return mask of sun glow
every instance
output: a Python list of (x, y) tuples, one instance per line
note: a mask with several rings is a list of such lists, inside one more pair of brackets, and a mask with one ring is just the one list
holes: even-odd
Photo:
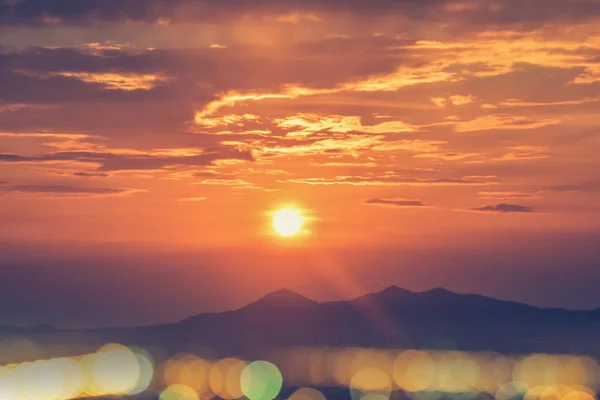
[(275, 212), (273, 218), (273, 226), (276, 232), (281, 236), (286, 237), (290, 237), (295, 235), (299, 233), (302, 227), (303, 223), (303, 217), (299, 211), (295, 209), (282, 209)]

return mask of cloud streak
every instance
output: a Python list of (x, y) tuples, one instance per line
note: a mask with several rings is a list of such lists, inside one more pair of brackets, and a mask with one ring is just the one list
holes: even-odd
[(15, 154), (0, 154), (0, 163), (49, 163), (57, 161), (69, 161), (96, 164), (98, 165), (97, 172), (122, 171), (157, 170), (169, 167), (173, 167), (185, 165), (190, 166), (207, 166), (223, 160), (230, 160), (253, 161), (252, 155), (247, 152), (230, 151), (216, 152), (208, 152), (204, 154), (180, 156), (160, 154), (150, 154), (141, 152), (129, 154), (117, 154), (109, 152), (95, 152), (74, 151), (70, 152), (59, 152), (36, 156), (23, 156)]
[[(568, 20), (586, 20), (600, 14), (600, 6), (594, 1), (548, 0), (533, 0), (516, 3), (508, 0), (485, 1), (468, 3), (451, 0), (398, 1), (392, 0), (267, 0), (255, 5), (245, 3), (239, 0), (223, 0), (216, 2), (208, 0), (171, 0), (167, 2), (156, 0), (55, 0), (51, 1), (37, 0), (21, 0), (11, 7), (9, 3), (0, 6), (0, 16), (4, 23), (19, 24), (61, 23), (72, 24), (81, 24), (96, 20), (112, 22), (122, 19), (155, 23), (166, 25), (173, 22), (190, 21), (198, 22), (234, 20), (242, 16), (261, 15), (269, 14), (276, 17), (281, 23), (299, 22), (300, 18), (292, 18), (288, 15), (308, 15), (305, 20), (319, 22), (321, 15), (336, 15), (347, 14), (366, 17), (396, 15), (421, 21), (426, 20), (437, 21), (440, 13), (458, 21), (479, 21), (483, 23), (511, 25), (518, 21), (528, 21), (533, 24), (539, 24), (551, 21)], [(519, 15), (519, 20), (515, 20), (515, 15)]]
[(430, 207), (420, 200), (411, 200), (399, 198), (374, 198), (370, 199), (364, 200), (364, 204), (371, 205), (383, 206), (392, 207), (411, 208), (418, 207)]
[(490, 213), (499, 213), (503, 214), (510, 213), (531, 213), (535, 210), (531, 207), (511, 204), (499, 204), (497, 205), (489, 205), (471, 209), (471, 211), (483, 212)]
[(21, 194), (42, 195), (46, 195), (62, 197), (97, 197), (120, 196), (126, 196), (140, 192), (139, 190), (131, 189), (96, 187), (73, 186), (63, 185), (18, 185), (4, 186), (0, 187), (0, 193), (11, 194)]
[(336, 185), (365, 186), (483, 186), (496, 184), (495, 182), (474, 180), (455, 178), (443, 178), (429, 179), (409, 178), (396, 175), (384, 175), (382, 176), (338, 176), (334, 178), (312, 178), (292, 179), (285, 181), (278, 181), (282, 183), (292, 183), (314, 185), (323, 185), (327, 186)]

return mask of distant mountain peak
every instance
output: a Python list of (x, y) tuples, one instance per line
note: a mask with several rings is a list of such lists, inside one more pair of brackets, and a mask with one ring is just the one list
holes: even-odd
[(425, 291), (419, 292), (414, 292), (394, 285), (386, 288), (380, 291), (362, 296), (361, 298), (374, 300), (380, 303), (391, 304), (398, 304), (405, 301), (430, 300), (435, 300), (461, 297), (462, 296), (442, 287), (439, 287)]
[(367, 301), (371, 301), (374, 300), (378, 302), (389, 303), (394, 303), (410, 297), (416, 293), (413, 292), (398, 286), (392, 285), (378, 292), (367, 294), (358, 298), (359, 299), (363, 299)]
[(411, 291), (402, 287), (394, 285), (387, 287), (378, 293), (415, 293)]
[(266, 295), (254, 302), (244, 307), (242, 309), (261, 307), (293, 307), (317, 304), (317, 302), (293, 291), (285, 288), (270, 293)]
[(458, 294), (447, 289), (442, 287), (438, 287), (422, 292), (425, 294), (427, 294), (439, 296), (458, 295)]
[(375, 293), (376, 295), (385, 296), (396, 296), (413, 294), (415, 293), (411, 291), (395, 285), (393, 285), (384, 289), (379, 292)]

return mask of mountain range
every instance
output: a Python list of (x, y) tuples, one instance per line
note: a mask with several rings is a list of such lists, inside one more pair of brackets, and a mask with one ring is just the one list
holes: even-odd
[(142, 327), (101, 329), (84, 331), (71, 331), (51, 330), (46, 327), (21, 334), (47, 338), (75, 338), (86, 343), (101, 341), (117, 342), (130, 345), (159, 347), (170, 353), (192, 349), (209, 349), (217, 355), (239, 355), (256, 356), (269, 349), (290, 346), (353, 346), (383, 348), (429, 348), (471, 350), (492, 350), (507, 353), (521, 353), (542, 352), (600, 355), (600, 310), (578, 311), (539, 308), (515, 302), (505, 301), (474, 294), (458, 294), (442, 288), (421, 292), (415, 292), (394, 286), (378, 292), (365, 295), (351, 300), (331, 302), (318, 302), (286, 289), (271, 293), (237, 310), (218, 313), (203, 313), (176, 323)]

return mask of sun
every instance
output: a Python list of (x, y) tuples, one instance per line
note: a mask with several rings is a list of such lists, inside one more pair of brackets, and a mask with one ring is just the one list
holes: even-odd
[(287, 237), (291, 237), (299, 233), (302, 227), (303, 223), (303, 218), (299, 210), (293, 209), (282, 209), (275, 212), (273, 218), (273, 226), (275, 230), (280, 236)]

